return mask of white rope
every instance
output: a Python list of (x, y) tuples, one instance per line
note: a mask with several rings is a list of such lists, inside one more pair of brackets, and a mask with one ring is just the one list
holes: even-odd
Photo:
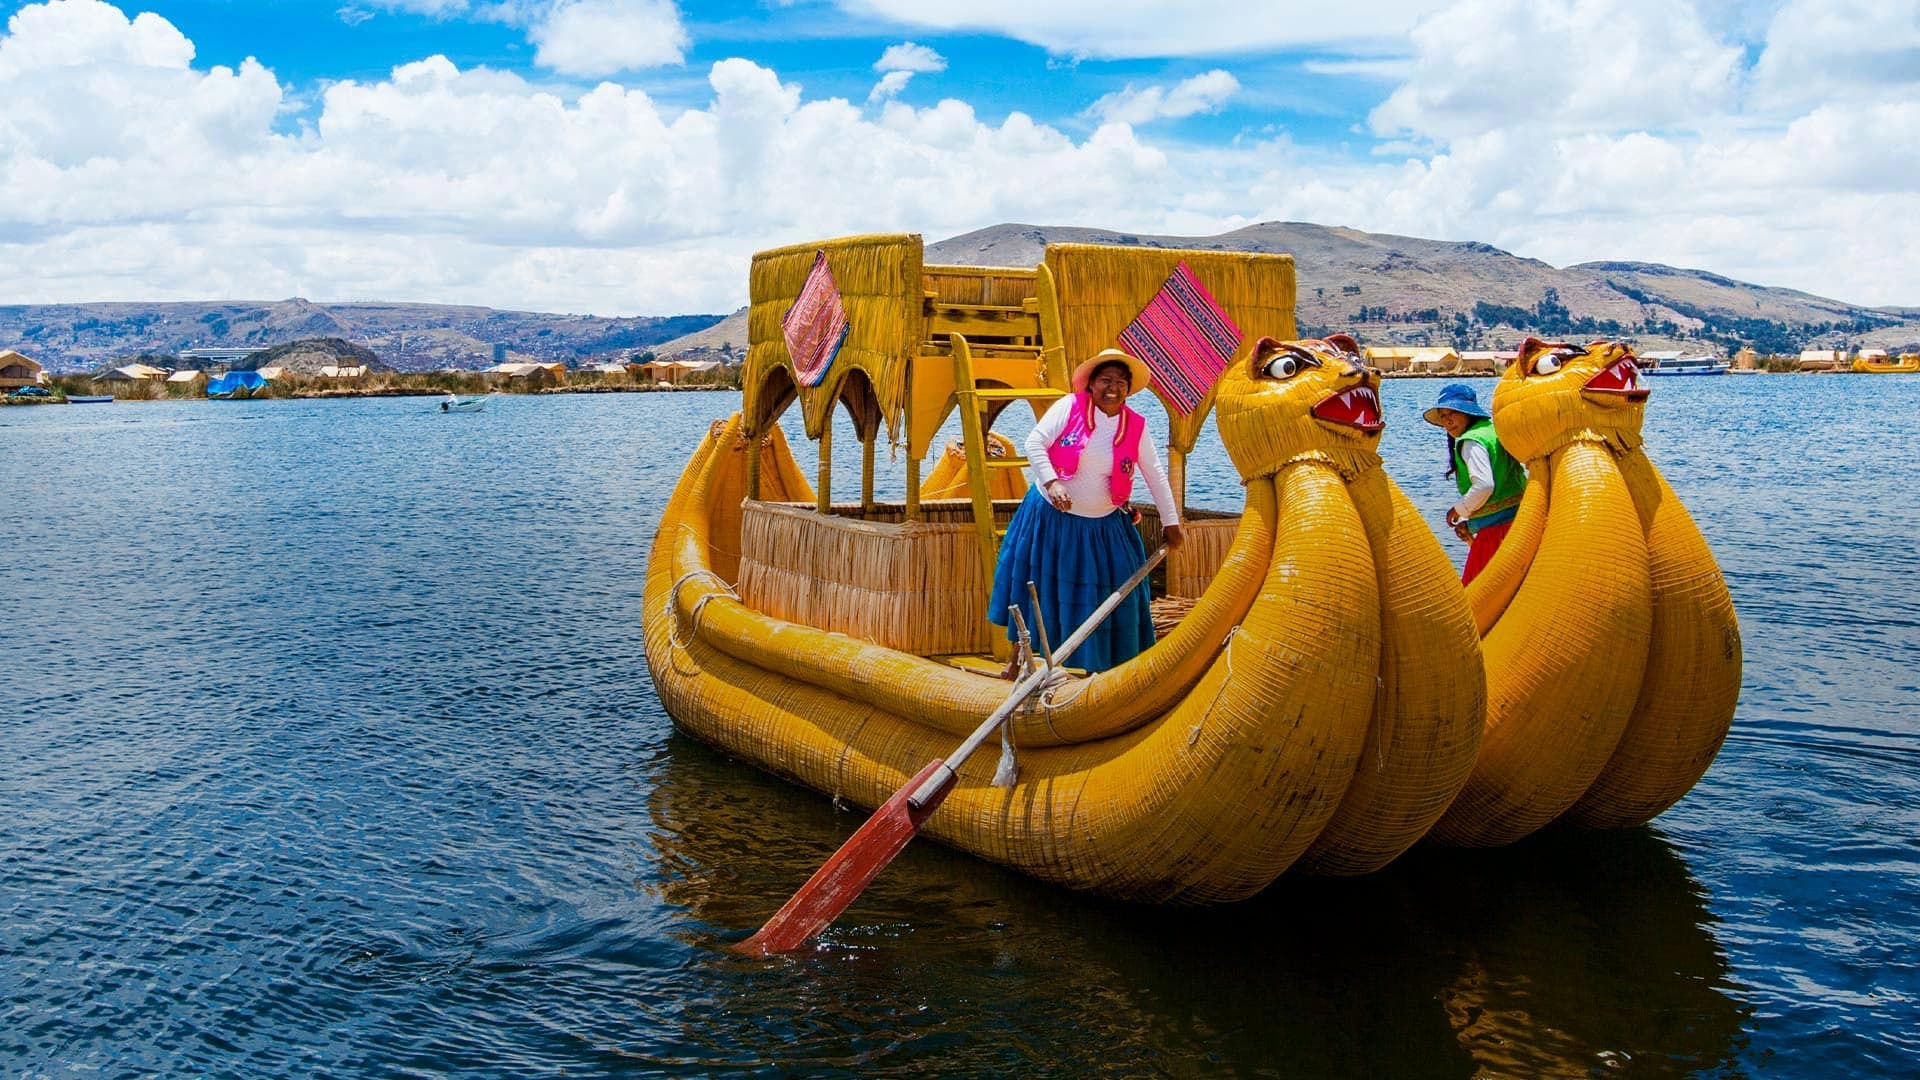
[(719, 591), (709, 592), (695, 601), (688, 617), (688, 625), (696, 634), (702, 611), (706, 603), (719, 596), (726, 596), (738, 601), (740, 597), (727, 582), (711, 569), (702, 568), (684, 574), (673, 583), (666, 599), (666, 614), (670, 621), (669, 641), (671, 646), (685, 652), (692, 639), (681, 640), (679, 636), (680, 622), (677, 613), (677, 602), (679, 591), (689, 581), (697, 577), (705, 576), (717, 584)]

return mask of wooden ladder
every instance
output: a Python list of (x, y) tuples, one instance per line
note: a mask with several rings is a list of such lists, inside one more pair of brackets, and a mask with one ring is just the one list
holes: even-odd
[[(983, 409), (999, 402), (1024, 401), (1049, 401), (1063, 397), (1064, 391), (1056, 387), (1039, 386), (1010, 388), (979, 386), (974, 375), (972, 349), (963, 334), (955, 333), (950, 336), (956, 398), (961, 421), (970, 492), (984, 582), (991, 593), (998, 557), (998, 545), (1006, 530), (997, 526), (989, 485), (990, 469), (1025, 469), (1030, 462), (1023, 456), (992, 458), (988, 455)], [(996, 655), (1005, 647), (1004, 639), (994, 637)]]

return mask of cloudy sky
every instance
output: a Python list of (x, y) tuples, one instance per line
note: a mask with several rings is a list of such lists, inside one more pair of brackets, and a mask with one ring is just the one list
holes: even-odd
[(1558, 265), (1601, 259), (1653, 260), (1875, 305), (1920, 305), (1920, 0), (700, 0), (58, 0), (0, 3), (0, 304), (122, 299), (394, 299), (603, 314), (728, 311), (745, 301), (745, 257), (758, 248), (861, 231), (918, 231), (933, 240), (1003, 220), (1201, 235), (1277, 218), (1495, 245)]

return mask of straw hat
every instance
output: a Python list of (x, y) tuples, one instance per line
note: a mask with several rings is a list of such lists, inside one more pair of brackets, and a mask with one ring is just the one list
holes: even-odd
[(1124, 364), (1129, 372), (1129, 395), (1148, 388), (1151, 384), (1151, 373), (1144, 362), (1118, 348), (1107, 348), (1079, 364), (1072, 374), (1072, 388), (1075, 393), (1085, 393), (1089, 379), (1094, 369), (1105, 363), (1116, 361)]
[(1490, 413), (1478, 403), (1476, 394), (1471, 387), (1457, 383), (1444, 386), (1435, 405), (1424, 412), (1423, 417), (1428, 423), (1440, 426), (1436, 413), (1442, 410), (1450, 410), (1477, 419), (1490, 418)]

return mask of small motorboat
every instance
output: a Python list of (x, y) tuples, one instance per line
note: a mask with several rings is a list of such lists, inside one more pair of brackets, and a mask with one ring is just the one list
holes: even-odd
[(95, 404), (110, 403), (116, 400), (112, 394), (103, 395), (70, 395), (64, 399), (70, 404)]
[(444, 413), (461, 412), (476, 412), (482, 409), (491, 394), (464, 398), (459, 398), (449, 392), (439, 404), (439, 411)]

